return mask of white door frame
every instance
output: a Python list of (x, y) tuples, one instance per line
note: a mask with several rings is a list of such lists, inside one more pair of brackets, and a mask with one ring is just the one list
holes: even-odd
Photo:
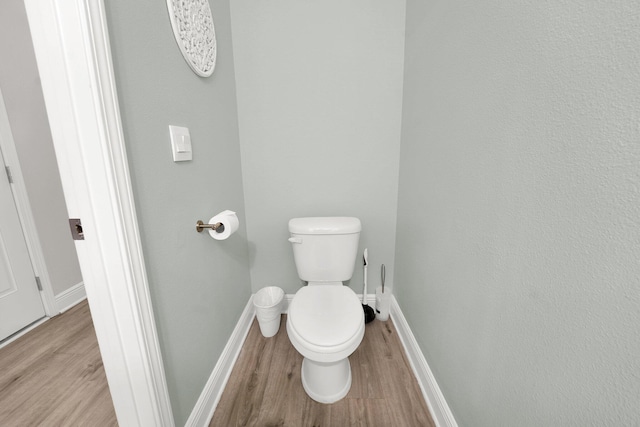
[(153, 314), (136, 216), (115, 86), (103, 0), (26, 0), (25, 2), (65, 197), (70, 218), (81, 218), (85, 240), (76, 242), (77, 252), (104, 365), (119, 424), (123, 426), (174, 426)]
[(3, 95), (0, 89), (0, 135), (0, 150), (3, 154), (6, 165), (10, 167), (12, 178), (12, 190), (16, 207), (27, 246), (35, 276), (39, 277), (42, 287), (40, 294), (46, 316), (51, 317), (59, 313), (46, 263), (44, 258), (44, 254), (37, 231), (22, 172), (5, 105)]

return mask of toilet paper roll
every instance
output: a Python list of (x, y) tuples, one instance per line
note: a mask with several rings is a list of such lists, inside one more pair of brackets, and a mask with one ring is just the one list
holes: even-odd
[(239, 221), (235, 212), (229, 210), (225, 210), (210, 219), (209, 224), (223, 223), (224, 228), (223, 232), (219, 232), (220, 229), (216, 230), (209, 230), (210, 236), (217, 240), (224, 240), (226, 239), (238, 230), (239, 225)]

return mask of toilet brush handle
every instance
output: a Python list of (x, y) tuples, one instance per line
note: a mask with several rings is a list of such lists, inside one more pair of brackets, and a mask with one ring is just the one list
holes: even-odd
[(366, 265), (364, 267), (364, 284), (363, 299), (363, 301), (367, 292), (367, 273), (368, 269)]
[(364, 274), (363, 272), (364, 278), (364, 287), (362, 299), (362, 305), (366, 305), (367, 284), (367, 280), (368, 260), (368, 249), (364, 250), (363, 258)]

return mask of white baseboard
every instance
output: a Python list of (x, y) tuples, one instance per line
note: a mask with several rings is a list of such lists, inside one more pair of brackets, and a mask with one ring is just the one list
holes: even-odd
[(288, 308), (295, 294), (285, 294), (284, 304), (283, 305), (282, 310), (282, 314), (287, 314), (288, 312)]
[(457, 427), (457, 424), (449, 407), (422, 352), (397, 302), (396, 298), (392, 295), (390, 314), (418, 382), (435, 423), (440, 427)]
[(68, 310), (85, 299), (86, 299), (86, 293), (84, 283), (80, 282), (59, 294), (55, 295), (55, 301), (58, 313), (62, 313)]
[(208, 426), (223, 392), (250, 328), (255, 314), (255, 310), (253, 304), (253, 294), (249, 300), (225, 347), (188, 419), (185, 424), (185, 427), (204, 427)]
[[(367, 302), (365, 303), (375, 309), (375, 294), (367, 294), (365, 301)], [(357, 294), (358, 299), (361, 301), (362, 301), (362, 294)]]

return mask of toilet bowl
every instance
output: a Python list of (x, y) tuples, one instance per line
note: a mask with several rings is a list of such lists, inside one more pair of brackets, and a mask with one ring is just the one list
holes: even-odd
[(288, 223), (298, 276), (309, 284), (297, 291), (289, 306), (287, 320), (287, 333), (292, 344), (304, 358), (301, 370), (302, 385), (306, 393), (313, 399), (322, 403), (333, 403), (345, 397), (351, 387), (351, 369), (348, 356), (355, 351), (363, 339), (365, 327), (361, 303), (354, 292), (342, 282), (351, 278), (354, 268), (361, 225), (357, 218), (345, 217), (294, 218)]
[(302, 365), (301, 377), (304, 390), (313, 399), (322, 403), (333, 403), (345, 397), (351, 387), (351, 370), (348, 358), (357, 348), (363, 339), (365, 327), (361, 304), (355, 293), (350, 288), (340, 285), (333, 286), (307, 286), (298, 291), (290, 304), (287, 319), (287, 330), (290, 341), (296, 349), (304, 358)]

